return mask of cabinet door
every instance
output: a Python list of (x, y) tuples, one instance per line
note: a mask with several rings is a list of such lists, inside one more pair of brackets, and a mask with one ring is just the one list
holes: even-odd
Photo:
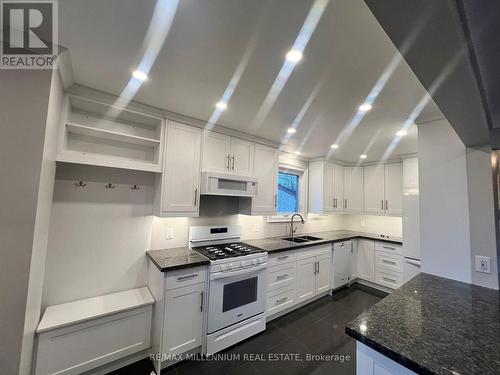
[(255, 145), (254, 164), (256, 166), (254, 176), (258, 180), (257, 185), (257, 196), (252, 199), (252, 215), (272, 215), (276, 214), (277, 194), (278, 164), (278, 150), (273, 148), (258, 144)]
[(363, 167), (345, 167), (344, 194), (344, 211), (349, 212), (363, 212)]
[(202, 166), (203, 171), (209, 171), (219, 173), (229, 173), (230, 169), (231, 137), (218, 133), (207, 130), (203, 130), (203, 143)]
[[(200, 346), (202, 342), (203, 298), (205, 283), (197, 284), (166, 291), (164, 322), (163, 343), (162, 349), (163, 354), (171, 355), (183, 353)], [(178, 321), (182, 316), (182, 322)]]
[(385, 164), (385, 207), (386, 213), (393, 214), (402, 214), (402, 205), (403, 183), (403, 172), (402, 163), (395, 163), (391, 164)]
[(316, 257), (317, 268), (316, 281), (316, 289), (315, 287), (316, 294), (331, 290), (332, 289), (331, 284), (331, 278), (332, 260), (331, 251), (330, 253)]
[(316, 257), (310, 257), (303, 259), (297, 261), (297, 271), (296, 275), (297, 279), (296, 295), (296, 299), (297, 303), (309, 299), (315, 295), (315, 281), (316, 277), (315, 272), (315, 267)]
[(370, 213), (384, 213), (384, 165), (376, 165), (374, 166), (368, 166), (364, 167), (364, 211)]
[(356, 240), (351, 240), (351, 271), (350, 280), (355, 280), (358, 276), (358, 241)]
[(254, 143), (244, 140), (236, 138), (231, 138), (231, 153), (230, 168), (231, 172), (237, 175), (246, 176), (253, 176), (253, 165)]
[(168, 126), (163, 178), (162, 201), (162, 211), (167, 212), (197, 212), (199, 199), (200, 159), (201, 129), (175, 122), (169, 122)]
[(358, 278), (370, 281), (374, 281), (375, 277), (375, 244), (373, 240), (358, 239), (358, 251), (357, 255), (358, 259)]
[(419, 185), (418, 184), (418, 158), (409, 158), (403, 160), (403, 187), (405, 193), (418, 192)]
[(335, 207), (334, 202), (334, 187), (333, 183), (334, 177), (334, 165), (329, 163), (324, 163), (323, 180), (323, 212), (333, 212)]
[(334, 243), (333, 256), (333, 288), (336, 289), (348, 283), (351, 272), (351, 249), (350, 242), (349, 241), (345, 242)]
[(333, 189), (334, 207), (334, 211), (338, 212), (344, 211), (344, 199), (345, 195), (344, 184), (344, 167), (340, 165), (335, 164), (333, 168)]

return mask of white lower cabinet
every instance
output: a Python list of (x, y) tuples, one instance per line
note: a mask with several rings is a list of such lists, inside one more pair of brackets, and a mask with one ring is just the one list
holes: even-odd
[(358, 341), (356, 343), (357, 347), (356, 354), (356, 375), (415, 375), (416, 373), (379, 353)]
[(386, 287), (394, 289), (400, 287), (403, 283), (403, 266), (402, 245), (397, 244), (375, 241), (375, 282)]
[(268, 279), (268, 285), (267, 316), (273, 316), (282, 311), (290, 308), (302, 302), (313, 299), (315, 297), (331, 290), (332, 254), (331, 245), (317, 246), (294, 251), (276, 254), (270, 254), (269, 258)]
[[(174, 355), (183, 353), (202, 345), (203, 299), (204, 297), (205, 283), (200, 283), (166, 291), (165, 303), (164, 325), (163, 338), (163, 352), (169, 355)], [(182, 319), (177, 318), (182, 317)]]
[(375, 244), (373, 240), (359, 239), (358, 242), (357, 267), (358, 274), (358, 278), (372, 282), (375, 281)]

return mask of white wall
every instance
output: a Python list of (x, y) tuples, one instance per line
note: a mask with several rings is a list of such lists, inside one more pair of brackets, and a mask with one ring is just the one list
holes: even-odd
[[(471, 265), (472, 283), (478, 285), (495, 289), (499, 289), (498, 277), (496, 236), (494, 211), (495, 207), (493, 187), (493, 175), (492, 170), (491, 149), (488, 147), (476, 149), (467, 148), (467, 167), (470, 221)], [(475, 255), (487, 256), (491, 258), (491, 274), (482, 273), (475, 271)]]
[(349, 215), (344, 215), (343, 225), (343, 229), (364, 232), (387, 235), (397, 237), (402, 237), (402, 218), (395, 216), (358, 215), (351, 214)]
[(470, 283), (471, 279), (471, 270), (469, 216), (466, 159), (466, 149), (446, 119), (442, 119), (424, 124), (418, 126), (419, 174), (420, 206), (421, 240), (422, 271), (433, 274)]
[[(51, 70), (0, 70), (0, 174), (1, 178), (0, 194), (3, 198), (0, 213), (0, 248), (1, 252), (0, 273), (0, 374), (19, 374), (22, 344), (25, 328), (25, 313), (27, 305), (29, 280), (35, 231), (35, 224), (44, 141), (45, 136), (51, 77)], [(31, 304), (35, 299), (30, 299), (29, 309), (36, 304)]]

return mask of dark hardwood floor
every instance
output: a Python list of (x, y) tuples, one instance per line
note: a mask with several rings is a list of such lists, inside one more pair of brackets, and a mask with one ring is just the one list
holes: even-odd
[[(343, 289), (296, 310), (269, 323), (266, 331), (222, 352), (227, 359), (218, 359), (182, 362), (162, 371), (162, 375), (188, 375), (193, 374), (208, 375), (239, 374), (286, 375), (301, 374), (333, 374), (346, 375), (355, 374), (355, 341), (344, 333), (345, 324), (380, 300), (385, 294), (360, 285), (356, 284), (350, 288)], [(114, 375), (149, 375), (153, 369), (150, 361), (147, 359), (110, 373)], [(330, 359), (324, 356), (331, 355)]]

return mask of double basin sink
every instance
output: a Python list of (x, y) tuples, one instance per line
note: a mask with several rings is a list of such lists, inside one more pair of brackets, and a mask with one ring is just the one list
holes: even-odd
[(305, 235), (304, 236), (290, 237), (283, 238), (283, 240), (292, 242), (297, 243), (302, 243), (320, 240), (322, 240), (323, 239), (318, 237)]

